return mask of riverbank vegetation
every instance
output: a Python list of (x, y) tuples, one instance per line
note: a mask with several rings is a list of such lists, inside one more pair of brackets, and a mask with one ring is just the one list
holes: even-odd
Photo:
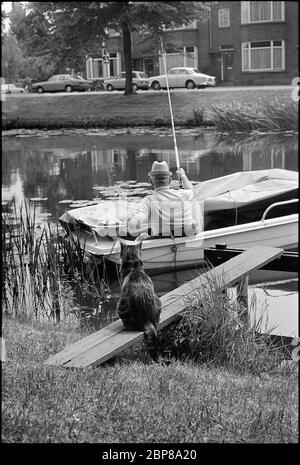
[[(219, 131), (245, 131), (249, 132), (255, 130), (278, 131), (283, 132), (289, 130), (294, 131), (298, 131), (298, 104), (292, 100), (288, 101), (281, 101), (277, 99), (273, 101), (261, 103), (260, 101), (245, 103), (234, 102), (230, 105), (218, 104), (211, 107), (211, 115), (209, 119), (216, 127)], [(195, 114), (196, 118), (198, 114), (197, 110)], [(200, 111), (200, 118), (201, 116), (201, 109)]]
[[(109, 290), (105, 282), (105, 267), (100, 276), (101, 263), (97, 263), (91, 255), (88, 260), (86, 252), (79, 246), (79, 241), (64, 233), (61, 227), (57, 224), (46, 223), (42, 226), (37, 224), (35, 212), (35, 204), (31, 201), (17, 208), (15, 202), (12, 203), (12, 211), (2, 213), (2, 293), (3, 313), (11, 317), (26, 318), (34, 318), (38, 321), (71, 322), (73, 318), (78, 320), (85, 312), (89, 314), (93, 310), (93, 314), (99, 325), (107, 325), (106, 316), (98, 310), (100, 305), (110, 298)], [(87, 295), (96, 308), (88, 308), (83, 303)]]
[[(261, 309), (260, 315), (256, 314), (258, 310), (255, 299), (251, 302), (246, 316), (244, 308), (234, 299), (222, 291), (221, 283), (211, 282), (208, 288), (198, 289), (191, 299), (187, 300), (187, 308), (180, 321), (164, 329), (162, 339), (162, 350), (182, 360), (192, 360), (198, 363), (204, 363), (235, 370), (241, 373), (249, 373), (256, 374), (276, 370), (286, 355), (283, 344), (275, 344), (271, 335), (272, 328), (268, 327), (267, 322), (263, 323), (266, 309)], [(245, 323), (249, 317), (248, 325)]]
[[(145, 126), (158, 127), (171, 126), (169, 105), (166, 91), (151, 92), (139, 91), (138, 94), (126, 96), (120, 93), (84, 93), (67, 95), (53, 94), (30, 94), (19, 96), (10, 96), (2, 103), (2, 126), (4, 130), (21, 128), (32, 129), (81, 128), (91, 128), (95, 127), (108, 128)], [(229, 90), (225, 88), (194, 90), (171, 91), (171, 97), (175, 124), (179, 126), (216, 126), (224, 131), (233, 130), (252, 130), (244, 124), (249, 118), (253, 127), (266, 129), (266, 123), (262, 117), (260, 127), (254, 121), (255, 111), (251, 111), (252, 105), (256, 104), (261, 114), (267, 113), (275, 122), (279, 111), (279, 118), (284, 119), (284, 112), (289, 112), (295, 116), (295, 120), (288, 118), (284, 128), (294, 130), (298, 120), (294, 108), (297, 105), (292, 102), (292, 87), (284, 88), (238, 88)], [(234, 117), (235, 111), (248, 108), (249, 112), (245, 113), (241, 124), (237, 126), (238, 117)], [(232, 117), (234, 121), (231, 126), (228, 122)], [(276, 127), (271, 126), (278, 131), (278, 123)]]
[[(76, 244), (60, 240), (56, 230), (42, 229), (36, 238), (35, 213), (25, 206), (25, 211), (15, 211), (15, 228), (9, 216), (4, 224), (4, 248), (2, 299), (4, 315), (3, 324), (3, 336), (6, 342), (7, 360), (3, 363), (2, 382), (2, 441), (8, 443), (153, 442), (205, 442), (289, 443), (298, 441), (298, 392), (296, 364), (284, 368), (282, 352), (271, 344), (267, 335), (258, 337), (255, 325), (250, 328), (242, 324), (238, 314), (238, 309), (225, 294), (219, 293), (212, 287), (206, 296), (199, 293), (199, 303), (192, 302), (179, 323), (161, 334), (161, 351), (169, 357), (169, 364), (151, 364), (142, 345), (132, 347), (105, 365), (93, 369), (73, 370), (43, 365), (46, 359), (93, 331), (94, 327), (81, 323), (88, 321), (75, 314), (70, 283), (70, 274), (82, 291), (98, 293), (97, 305), (99, 309), (109, 294), (108, 279), (99, 279), (76, 250)], [(98, 316), (101, 326), (110, 323)]]

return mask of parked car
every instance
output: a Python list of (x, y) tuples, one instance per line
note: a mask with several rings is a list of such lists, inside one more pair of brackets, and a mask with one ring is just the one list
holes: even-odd
[(40, 93), (47, 92), (56, 92), (60, 91), (71, 92), (75, 90), (80, 91), (84, 91), (89, 90), (90, 86), (91, 86), (91, 82), (82, 78), (81, 76), (77, 75), (63, 74), (55, 75), (50, 77), (47, 81), (39, 82), (32, 84), (32, 91)]
[(13, 84), (1, 84), (1, 93), (8, 94), (12, 94), (12, 93), (16, 94), (21, 93), (25, 93), (25, 89), (20, 87), (17, 87)]
[[(216, 82), (215, 77), (202, 73), (195, 68), (189, 67), (176, 67), (169, 70), (167, 74), (169, 87), (172, 88), (182, 88), (193, 89), (197, 87), (200, 88), (204, 88), (210, 86), (215, 86)], [(166, 74), (162, 75), (156, 76), (150, 78), (149, 81), (150, 87), (155, 90), (159, 90), (167, 87), (166, 80)]]
[[(124, 90), (125, 88), (126, 72), (121, 72), (117, 77), (113, 77), (104, 80), (104, 86), (107, 91), (120, 90)], [(132, 76), (133, 82), (132, 87), (134, 91), (140, 89), (147, 90), (149, 87), (149, 79), (147, 75), (143, 72), (139, 71), (132, 71)]]

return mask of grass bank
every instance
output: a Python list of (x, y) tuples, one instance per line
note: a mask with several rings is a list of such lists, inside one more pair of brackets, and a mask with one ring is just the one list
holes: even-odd
[(258, 376), (247, 374), (242, 375), (224, 368), (177, 361), (168, 366), (157, 364), (144, 364), (141, 360), (139, 348), (132, 349), (110, 365), (88, 370), (71, 370), (44, 366), (43, 362), (47, 357), (83, 336), (75, 327), (34, 322), (28, 323), (6, 318), (3, 322), (3, 333), (6, 340), (8, 361), (3, 364), (2, 377), (2, 441), (6, 443), (82, 443), (122, 442), (145, 443), (217, 442), (240, 443), (289, 443), (298, 442), (298, 402), (297, 375), (275, 372)]
[[(171, 122), (167, 95), (165, 91), (153, 93), (141, 92), (135, 95), (125, 96), (121, 93), (106, 94), (101, 92), (93, 94), (88, 93), (67, 95), (51, 94), (31, 94), (15, 97), (8, 97), (2, 104), (2, 122), (3, 129), (28, 128), (26, 129), (43, 128), (49, 129), (58, 128), (85, 128), (98, 127), (107, 128), (145, 126), (170, 126)], [(222, 105), (226, 108), (235, 102), (242, 106), (246, 106), (254, 102), (263, 107), (277, 99), (286, 103), (293, 103), (291, 96), (293, 90), (289, 87), (283, 88), (262, 88), (239, 88), (231, 91), (227, 89), (185, 90), (172, 92), (171, 95), (175, 124), (183, 126), (196, 126), (215, 125), (217, 121), (213, 108), (217, 105)]]

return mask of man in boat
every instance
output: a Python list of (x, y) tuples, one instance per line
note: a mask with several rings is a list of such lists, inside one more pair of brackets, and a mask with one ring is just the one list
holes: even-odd
[(194, 188), (182, 168), (178, 169), (176, 172), (178, 178), (181, 182), (182, 188), (178, 189), (170, 189), (170, 185), (172, 173), (169, 170), (168, 164), (164, 161), (160, 162), (155, 161), (149, 173), (150, 181), (154, 188), (154, 193), (143, 198), (138, 208), (128, 220), (127, 225), (129, 235), (135, 237), (141, 234), (145, 233), (152, 237), (173, 237), (192, 236), (202, 231), (193, 217), (192, 210), (192, 203), (194, 196)]

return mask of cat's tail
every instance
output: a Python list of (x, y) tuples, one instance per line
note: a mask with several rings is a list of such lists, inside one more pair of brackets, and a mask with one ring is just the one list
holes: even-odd
[(144, 329), (144, 340), (148, 351), (151, 357), (154, 361), (158, 361), (159, 359), (158, 342), (158, 338), (157, 331), (155, 327), (152, 323), (149, 322), (145, 324)]

